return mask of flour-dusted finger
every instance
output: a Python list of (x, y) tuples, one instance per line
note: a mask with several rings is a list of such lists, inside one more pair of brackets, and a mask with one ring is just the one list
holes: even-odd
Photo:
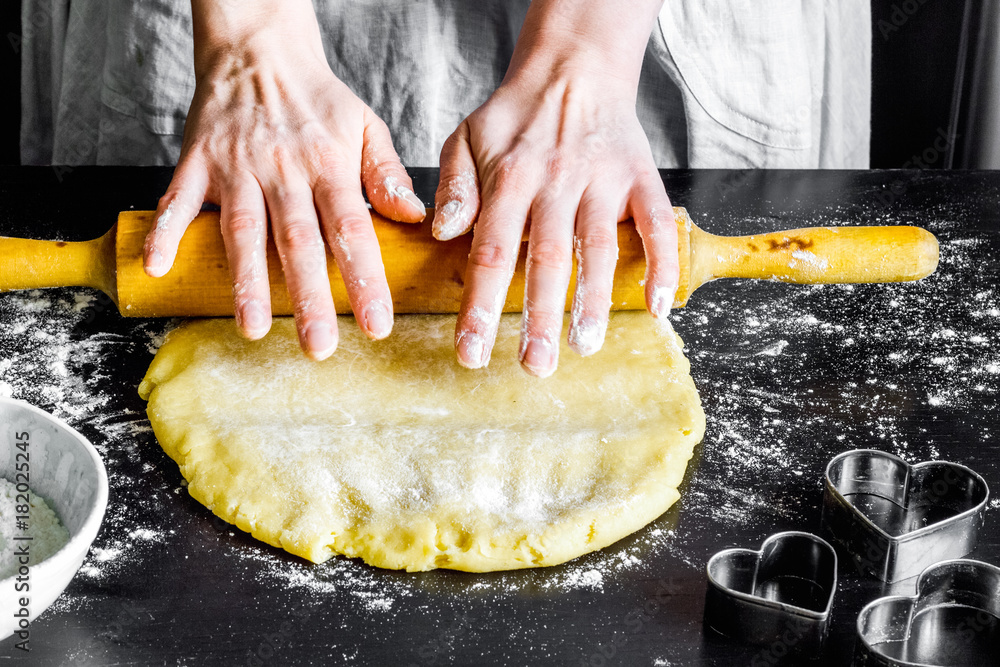
[(441, 241), (449, 240), (466, 233), (472, 228), (479, 210), (480, 202), (477, 168), (469, 143), (469, 133), (468, 124), (465, 120), (445, 142), (440, 157), (440, 172), (439, 183), (435, 197), (435, 211), (432, 227), (432, 236)]
[(247, 172), (236, 176), (223, 192), (221, 211), (221, 227), (233, 283), (234, 312), (237, 325), (244, 336), (252, 340), (262, 338), (270, 328), (271, 322), (270, 292), (267, 269), (267, 213), (261, 188), (256, 179)]
[(347, 173), (332, 169), (326, 171), (314, 186), (315, 199), (327, 241), (336, 259), (357, 322), (366, 335), (373, 339), (382, 339), (390, 334), (393, 324), (393, 307), (378, 242), (369, 213), (355, 179), (347, 177)]
[(618, 257), (617, 228), (617, 213), (615, 203), (606, 197), (588, 191), (583, 198), (577, 215), (574, 247), (577, 264), (576, 285), (572, 305), (568, 343), (573, 350), (583, 356), (589, 356), (600, 350), (604, 342), (612, 300), (613, 279)]
[(361, 178), (370, 203), (377, 212), (393, 220), (414, 223), (421, 222), (426, 216), (426, 207), (414, 192), (412, 182), (394, 149), (389, 131), (385, 123), (368, 109), (363, 139)]
[(508, 168), (501, 167), (496, 176), (485, 183), (483, 199), (486, 203), (477, 222), (466, 270), (464, 291), (456, 328), (456, 350), (459, 363), (468, 368), (480, 368), (488, 365), (496, 335), (499, 320), (517, 261), (521, 238), (535, 191), (528, 187), (529, 179), (515, 167), (507, 164)]
[(668, 315), (673, 304), (679, 281), (678, 243), (676, 225), (671, 204), (660, 179), (654, 174), (638, 182), (631, 195), (629, 208), (642, 241), (646, 258), (645, 293), (647, 308), (654, 317), (660, 318)]
[(166, 274), (173, 265), (179, 243), (191, 221), (197, 216), (205, 199), (209, 184), (209, 175), (205, 165), (199, 158), (187, 157), (178, 165), (166, 193), (159, 200), (152, 228), (147, 235), (144, 246), (144, 269), (150, 277), (160, 277)]
[(545, 198), (536, 200), (531, 210), (531, 226), (526, 261), (526, 278), (519, 356), (522, 367), (531, 374), (540, 377), (549, 377), (556, 369), (566, 300), (572, 265), (573, 231), (579, 197), (564, 197), (551, 200)]
[(276, 179), (270, 179), (265, 195), (271, 216), (272, 230), (292, 302), (301, 348), (314, 360), (326, 359), (335, 351), (338, 341), (337, 320), (327, 271), (326, 252), (312, 195), (303, 176), (285, 178), (284, 184)]

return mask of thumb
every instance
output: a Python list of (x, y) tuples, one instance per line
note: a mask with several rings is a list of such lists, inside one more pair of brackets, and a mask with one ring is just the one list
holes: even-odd
[(393, 147), (388, 128), (382, 120), (368, 109), (363, 139), (361, 179), (370, 203), (377, 212), (393, 220), (412, 223), (421, 222), (426, 216), (426, 208), (413, 191), (412, 182)]
[(433, 237), (441, 241), (452, 239), (470, 231), (478, 213), (480, 201), (476, 163), (470, 146), (468, 124), (465, 120), (448, 139), (443, 146), (440, 161), (440, 176), (438, 188), (435, 197), (435, 213), (432, 226)]

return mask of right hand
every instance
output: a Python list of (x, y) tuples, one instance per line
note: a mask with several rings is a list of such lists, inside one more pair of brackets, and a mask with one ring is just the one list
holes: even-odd
[(490, 98), (467, 118), (443, 145), (433, 233), (443, 241), (475, 228), (464, 283), (463, 297), (456, 327), (455, 346), (459, 364), (471, 369), (488, 365), (525, 228), (529, 229), (519, 359), (526, 373), (545, 378), (556, 371), (573, 255), (577, 258), (577, 281), (571, 310), (568, 345), (582, 356), (593, 354), (603, 346), (612, 302), (619, 222), (631, 217), (643, 242), (646, 259), (645, 287), (647, 308), (654, 317), (668, 317), (679, 282), (677, 233), (672, 208), (635, 109), (642, 59), (662, 0), (635, 1), (624, 18), (618, 4), (604, 0), (533, 0), (503, 81)]
[(300, 344), (309, 357), (319, 360), (331, 355), (338, 343), (337, 321), (326, 267), (325, 240), (337, 261), (358, 325), (373, 340), (389, 335), (393, 321), (392, 304), (377, 241), (361, 188), (362, 184), (374, 209), (386, 217), (403, 222), (421, 222), (426, 208), (412, 191), (412, 184), (393, 147), (386, 125), (333, 74), (326, 60), (310, 0), (248, 0), (239, 4), (194, 0), (196, 89), (187, 120), (179, 162), (167, 191), (159, 201), (155, 223), (146, 240), (144, 259), (147, 274), (162, 277), (172, 266), (181, 237), (206, 200), (221, 206), (221, 225), (232, 274), (235, 316), (241, 332), (250, 339), (262, 338), (270, 328), (271, 314), (266, 258), (267, 214), (294, 308)]

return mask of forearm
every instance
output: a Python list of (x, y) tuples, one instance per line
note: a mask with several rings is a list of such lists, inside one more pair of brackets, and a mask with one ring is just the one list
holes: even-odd
[(531, 74), (565, 70), (570, 73), (586, 71), (604, 74), (633, 86), (637, 85), (645, 49), (663, 0), (534, 0), (529, 7), (508, 71), (508, 79)]

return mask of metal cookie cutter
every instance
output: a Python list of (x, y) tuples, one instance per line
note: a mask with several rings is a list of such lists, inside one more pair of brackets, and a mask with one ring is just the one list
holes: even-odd
[(876, 450), (853, 450), (834, 457), (826, 468), (822, 518), (823, 533), (861, 570), (890, 583), (913, 577), (935, 562), (963, 557), (974, 549), (983, 523), (989, 492), (986, 482), (979, 474), (962, 465), (940, 461), (933, 461), (910, 465), (897, 456)]
[(705, 610), (705, 623), (719, 633), (741, 641), (759, 645), (782, 643), (783, 648), (798, 654), (818, 651), (827, 635), (829, 619), (837, 583), (837, 558), (835, 550), (824, 540), (810, 533), (791, 531), (774, 534), (765, 540), (758, 551), (746, 549), (726, 549), (715, 554), (707, 564), (708, 585)]
[(917, 580), (915, 597), (894, 596), (877, 599), (862, 609), (857, 622), (858, 642), (856, 646), (854, 665), (858, 667), (945, 666), (979, 667), (1000, 665), (1000, 568), (980, 561), (959, 559), (936, 563), (922, 572)]

